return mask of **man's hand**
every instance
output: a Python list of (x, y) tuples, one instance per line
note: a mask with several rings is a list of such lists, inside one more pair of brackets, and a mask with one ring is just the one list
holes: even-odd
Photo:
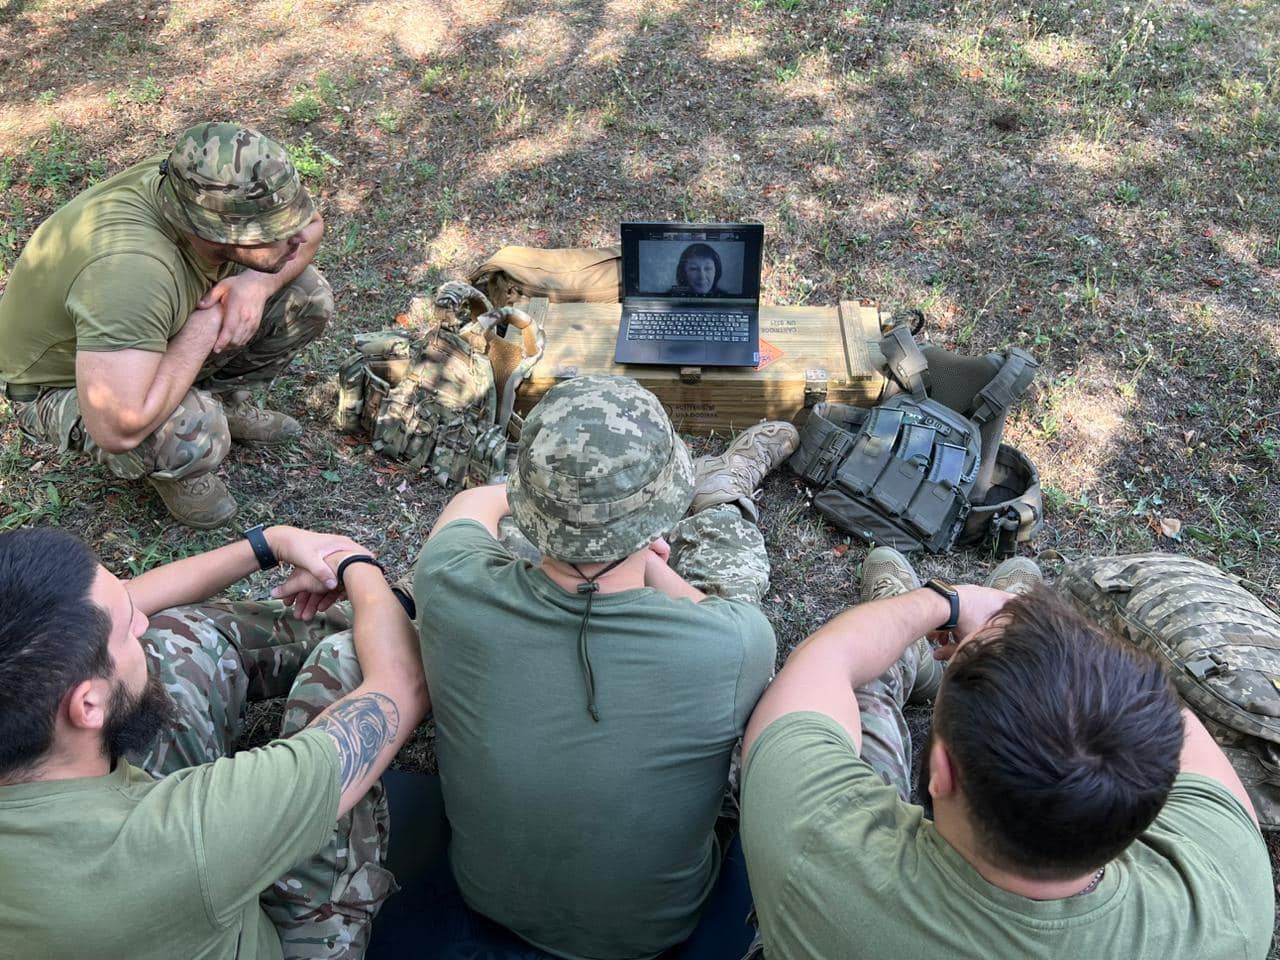
[(669, 563), (671, 549), (670, 544), (662, 537), (660, 537), (649, 545), (647, 549), (665, 564)]
[(278, 560), (302, 569), (327, 590), (334, 590), (339, 588), (334, 571), (337, 562), (329, 559), (331, 555), (357, 553), (374, 555), (374, 551), (368, 550), (350, 538), (341, 535), (315, 532), (289, 526), (274, 526), (263, 531), (268, 543)]
[[(951, 634), (951, 640), (938, 646), (934, 651), (935, 659), (949, 660), (963, 643), (967, 642), (995, 616), (1014, 595), (1000, 590), (976, 585), (962, 584), (955, 587), (959, 599), (960, 615), (957, 626)], [(941, 639), (946, 640), (948, 635), (943, 634)]]
[[(304, 569), (295, 568), (285, 582), (271, 590), (271, 596), (284, 602), (286, 606), (292, 606), (296, 617), (305, 622), (309, 621), (318, 613), (325, 611), (335, 602), (343, 598), (344, 593), (340, 588), (332, 589)], [(344, 554), (334, 554), (335, 561)]]
[(222, 326), (213, 347), (213, 353), (220, 353), (225, 349), (242, 347), (250, 341), (260, 325), (267, 300), (273, 291), (274, 284), (262, 274), (249, 270), (237, 275), (225, 278), (213, 286), (198, 302), (197, 308), (204, 309), (220, 303), (223, 313)]

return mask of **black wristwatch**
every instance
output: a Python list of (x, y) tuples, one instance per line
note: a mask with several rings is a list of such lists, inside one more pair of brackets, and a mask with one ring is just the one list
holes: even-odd
[(265, 571), (277, 567), (279, 563), (264, 534), (264, 524), (260, 523), (243, 532), (242, 536), (248, 541), (252, 548), (261, 570)]
[(960, 604), (958, 594), (952, 585), (938, 578), (932, 578), (924, 584), (925, 588), (931, 589), (947, 600), (950, 608), (950, 612), (947, 621), (936, 629), (943, 631), (953, 631), (958, 624), (960, 613)]

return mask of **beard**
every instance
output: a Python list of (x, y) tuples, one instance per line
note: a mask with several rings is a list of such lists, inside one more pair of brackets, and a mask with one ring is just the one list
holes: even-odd
[(176, 714), (175, 706), (156, 674), (148, 672), (148, 678), (141, 693), (131, 694), (122, 683), (113, 689), (109, 703), (109, 716), (103, 728), (103, 741), (113, 766), (124, 755), (138, 756), (150, 746), (161, 729), (172, 722)]

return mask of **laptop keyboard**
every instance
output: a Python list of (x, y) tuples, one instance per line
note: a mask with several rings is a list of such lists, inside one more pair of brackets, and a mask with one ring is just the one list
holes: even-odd
[(748, 342), (750, 333), (749, 316), (745, 314), (688, 312), (664, 312), (637, 312), (629, 314), (628, 340), (637, 341), (656, 340), (667, 341)]

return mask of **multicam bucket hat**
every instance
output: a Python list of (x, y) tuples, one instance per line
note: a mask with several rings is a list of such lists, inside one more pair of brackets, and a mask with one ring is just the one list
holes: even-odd
[(314, 218), (316, 210), (285, 148), (256, 130), (231, 123), (202, 123), (183, 132), (161, 169), (163, 175), (158, 197), (162, 211), (175, 226), (211, 242), (244, 245), (270, 243), (294, 234)]
[(509, 502), (516, 525), (543, 554), (570, 563), (608, 562), (627, 556), (659, 538), (684, 515), (693, 497), (693, 466), (688, 452), (656, 397), (629, 377), (585, 376), (560, 383), (547, 392), (525, 420), (516, 467), (508, 481)]

